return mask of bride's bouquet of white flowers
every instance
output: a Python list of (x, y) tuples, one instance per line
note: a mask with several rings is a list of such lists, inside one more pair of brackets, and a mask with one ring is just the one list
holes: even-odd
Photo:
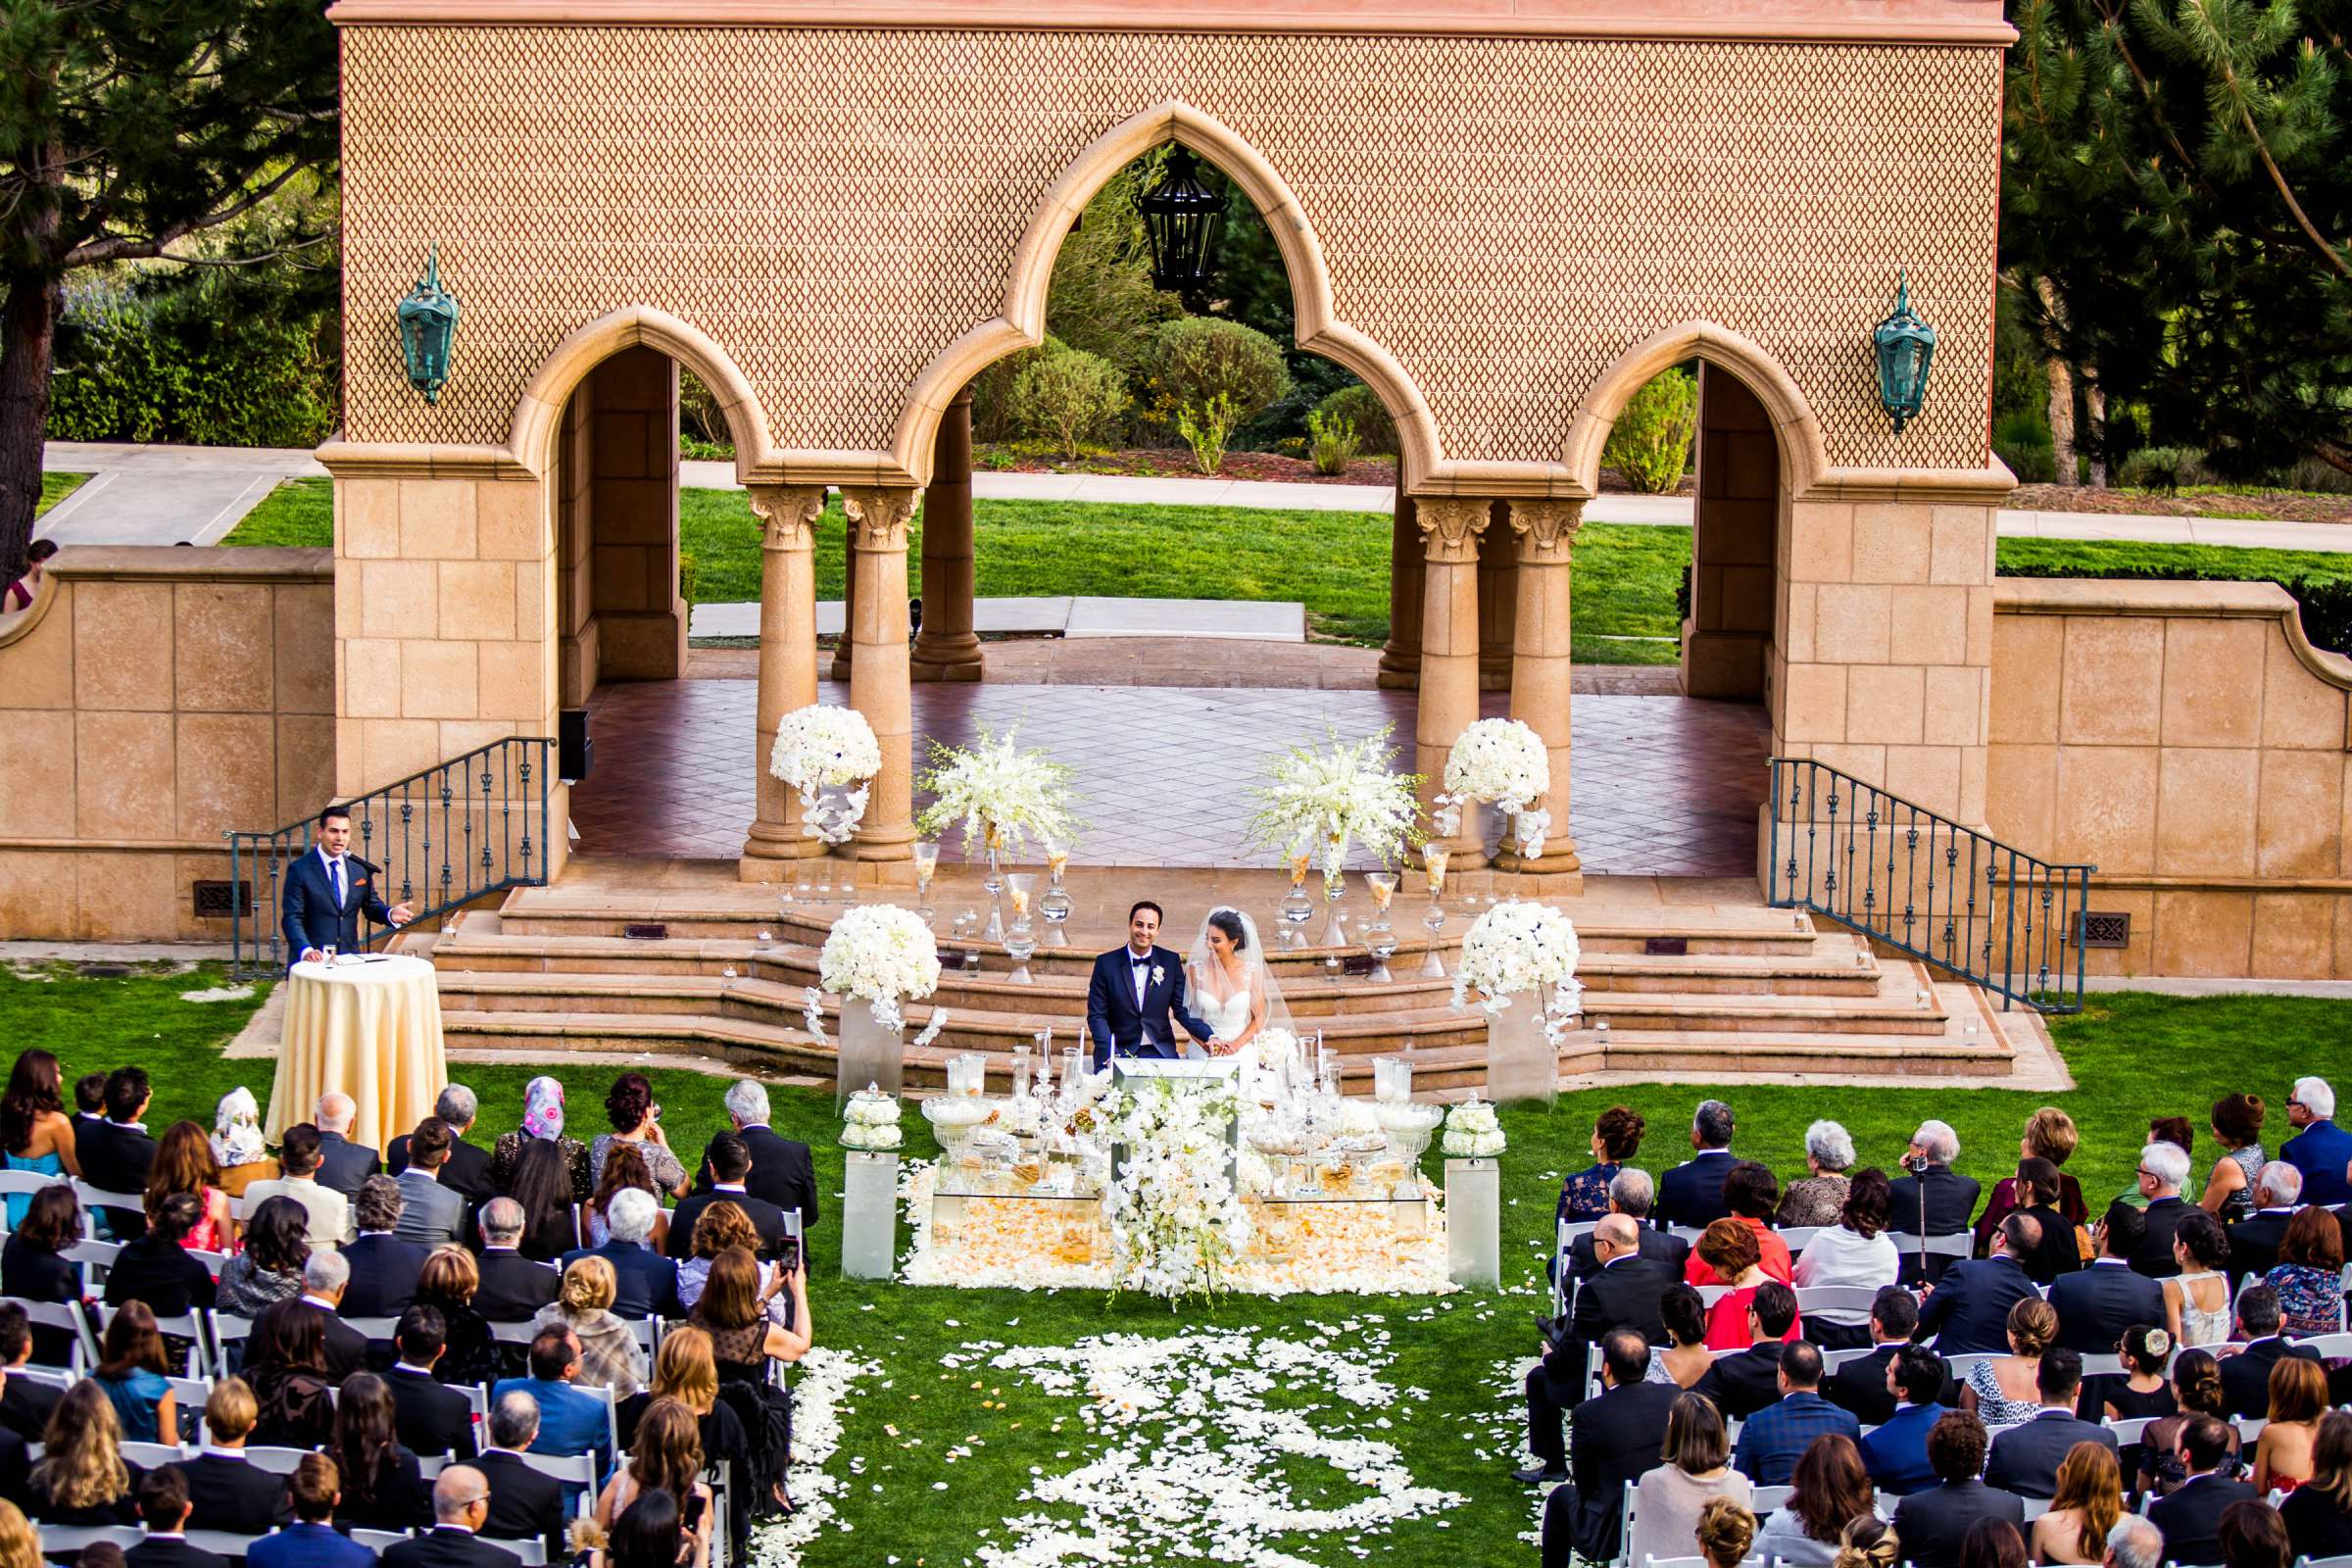
[(1434, 820), (1441, 833), (1450, 836), (1460, 831), (1461, 809), (1466, 803), (1493, 803), (1514, 822), (1514, 836), (1524, 857), (1539, 857), (1551, 820), (1549, 811), (1531, 809), (1532, 803), (1547, 794), (1551, 783), (1547, 749), (1540, 736), (1524, 722), (1509, 718), (1480, 719), (1466, 727), (1449, 752), (1443, 778), (1445, 792), (1436, 797)]
[(1572, 922), (1557, 909), (1539, 904), (1515, 901), (1493, 906), (1478, 917), (1466, 935), (1454, 975), (1453, 1006), (1463, 1006), (1471, 990), (1480, 993), (1482, 1008), (1491, 1013), (1504, 1010), (1513, 997), (1550, 991), (1546, 1012), (1562, 1019), (1575, 1011), (1581, 988), (1574, 979), (1580, 951)]
[(1071, 844), (1082, 825), (1073, 813), (1072, 767), (1053, 761), (1042, 750), (1020, 751), (1016, 747), (1017, 726), (999, 739), (983, 728), (978, 745), (969, 750), (933, 743), (933, 766), (916, 779), (917, 786), (935, 798), (918, 818), (918, 830), (934, 837), (950, 826), (961, 825), (968, 857), (974, 848), (1020, 853), (1032, 837), (1048, 846)]
[(1498, 1156), (1505, 1151), (1507, 1141), (1500, 1128), (1494, 1104), (1476, 1100), (1455, 1104), (1447, 1113), (1442, 1143), (1442, 1152), (1446, 1156), (1487, 1158)]
[[(870, 797), (870, 780), (881, 770), (882, 760), (878, 741), (866, 718), (858, 710), (818, 704), (797, 709), (780, 719), (769, 762), (770, 775), (795, 788), (803, 808), (803, 833), (828, 844), (840, 844), (853, 837)], [(838, 808), (825, 809), (820, 799), (826, 789), (847, 791)]]
[(903, 1027), (902, 1002), (932, 995), (942, 974), (933, 932), (916, 912), (895, 906), (868, 906), (847, 911), (833, 923), (820, 954), (819, 979), (824, 991), (868, 1002), (877, 1022), (890, 1029)]
[(1119, 1100), (1110, 1127), (1112, 1141), (1123, 1148), (1121, 1169), (1110, 1191), (1114, 1285), (1174, 1300), (1186, 1297), (1213, 1298), (1249, 1247), (1252, 1226), (1233, 1180), (1227, 1131), (1239, 1109), (1231, 1091), (1207, 1091), (1148, 1079), (1133, 1086)]
[(1414, 824), (1420, 776), (1391, 770), (1397, 748), (1389, 743), (1394, 726), (1386, 726), (1357, 743), (1341, 743), (1333, 733), (1324, 748), (1294, 748), (1273, 759), (1266, 768), (1266, 784), (1251, 793), (1255, 808), (1249, 824), (1250, 843), (1278, 850), (1287, 860), (1317, 863), (1330, 887), (1338, 887), (1351, 842), (1359, 840), (1385, 865), (1394, 864), (1418, 836)]

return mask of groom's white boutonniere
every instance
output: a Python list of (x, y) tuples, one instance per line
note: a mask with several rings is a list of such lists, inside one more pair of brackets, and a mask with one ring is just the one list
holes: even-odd
[(1155, 963), (1150, 971), (1150, 981), (1153, 986), (1161, 983), (1163, 976), (1163, 967)]

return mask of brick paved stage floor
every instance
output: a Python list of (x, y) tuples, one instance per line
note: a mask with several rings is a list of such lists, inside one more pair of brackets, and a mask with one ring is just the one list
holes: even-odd
[[(1245, 849), (1246, 797), (1267, 758), (1287, 745), (1321, 741), (1327, 722), (1346, 740), (1393, 723), (1409, 766), (1414, 694), (1364, 690), (1254, 690), (988, 683), (914, 687), (918, 765), (928, 737), (963, 745), (985, 724), (999, 732), (1017, 722), (1024, 744), (1042, 747), (1076, 769), (1082, 814), (1091, 825), (1073, 858), (1082, 863), (1200, 867), (1276, 864), (1272, 854)], [(1574, 702), (1573, 834), (1590, 873), (1709, 877), (1752, 876), (1770, 729), (1761, 708), (1666, 696), (1578, 695)], [(606, 685), (590, 701), (595, 769), (571, 794), (581, 854), (736, 858), (754, 812), (755, 681), (708, 678)], [(1484, 711), (1501, 717), (1508, 698), (1489, 693)], [(846, 704), (847, 688), (827, 682), (822, 700)]]

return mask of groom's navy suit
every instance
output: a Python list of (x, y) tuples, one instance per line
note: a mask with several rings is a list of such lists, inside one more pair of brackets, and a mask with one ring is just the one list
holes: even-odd
[(1138, 972), (1132, 948), (1124, 946), (1097, 957), (1090, 982), (1087, 1016), (1095, 1070), (1105, 1070), (1115, 1043), (1119, 1054), (1137, 1056), (1174, 1058), (1181, 1054), (1172, 1037), (1171, 1017), (1198, 1041), (1206, 1042), (1214, 1031), (1186, 1009), (1184, 961), (1172, 953), (1155, 945), (1141, 962), (1142, 1004), (1137, 1001)]
[(296, 859), (287, 870), (280, 896), (282, 931), (287, 944), (289, 964), (299, 959), (305, 948), (336, 947), (340, 952), (354, 953), (362, 947), (358, 926), (363, 912), (376, 925), (390, 925), (390, 909), (375, 886), (378, 868), (348, 853), (343, 859), (344, 898), (338, 902), (323, 854), (315, 847)]

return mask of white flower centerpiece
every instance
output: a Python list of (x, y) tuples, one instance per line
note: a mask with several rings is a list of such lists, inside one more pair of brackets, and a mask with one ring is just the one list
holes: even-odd
[(967, 861), (975, 846), (985, 849), (989, 869), (983, 883), (994, 905), (985, 939), (1004, 941), (1002, 855), (1022, 852), (1033, 839), (1043, 847), (1069, 845), (1083, 825), (1074, 814), (1073, 768), (1053, 760), (1043, 750), (1022, 751), (1016, 746), (1017, 725), (1000, 738), (983, 729), (977, 746), (967, 749), (933, 743), (933, 765), (917, 778), (916, 785), (934, 798), (917, 819), (918, 833), (933, 838), (952, 825), (962, 828)]
[(897, 1098), (882, 1091), (877, 1085), (869, 1084), (867, 1088), (851, 1096), (844, 1109), (844, 1122), (840, 1142), (843, 1149), (872, 1152), (891, 1152), (902, 1149), (901, 1104)]
[[(1514, 901), (1491, 907), (1470, 927), (1456, 967), (1453, 1004), (1459, 1009), (1474, 989), (1489, 1019), (1488, 1091), (1498, 1101), (1539, 1100), (1548, 1103), (1556, 1095), (1558, 1048), (1570, 1018), (1579, 1010), (1581, 988), (1575, 979), (1580, 951), (1572, 922), (1557, 909), (1541, 904)], [(1527, 1006), (1514, 1006), (1517, 998), (1527, 998)]]
[(1447, 1111), (1441, 1147), (1445, 1156), (1462, 1158), (1494, 1158), (1504, 1152), (1508, 1141), (1500, 1128), (1494, 1105), (1476, 1100), (1455, 1104)]
[(1343, 743), (1332, 733), (1323, 748), (1294, 747), (1272, 760), (1265, 769), (1266, 783), (1251, 793), (1255, 808), (1248, 825), (1252, 845), (1273, 848), (1295, 864), (1310, 862), (1321, 867), (1329, 918), (1317, 944), (1335, 948), (1347, 942), (1338, 914), (1348, 849), (1358, 841), (1386, 866), (1396, 864), (1416, 836), (1418, 775), (1394, 772), (1393, 726), (1385, 726), (1358, 742)]
[(1547, 748), (1531, 726), (1513, 718), (1479, 719), (1465, 728), (1449, 752), (1443, 776), (1444, 792), (1436, 797), (1435, 826), (1446, 837), (1460, 832), (1462, 808), (1470, 803), (1494, 804), (1512, 822), (1510, 835), (1523, 860), (1539, 858), (1551, 821), (1549, 811), (1533, 808), (1548, 792), (1551, 784)]
[(830, 846), (845, 843), (854, 836), (870, 797), (870, 782), (883, 766), (879, 743), (865, 716), (855, 709), (818, 704), (797, 709), (780, 719), (769, 762), (770, 775), (795, 788), (803, 808), (803, 833)]
[[(806, 1017), (811, 1033), (822, 1041), (820, 994), (827, 992), (867, 1005), (841, 1007), (842, 1038), (837, 1053), (837, 1101), (844, 1102), (858, 1086), (869, 1084), (894, 1095), (902, 1084), (905, 1047), (903, 1003), (932, 995), (942, 974), (933, 932), (916, 912), (894, 906), (867, 906), (849, 910), (833, 923), (819, 956), (819, 988), (808, 990)], [(946, 1009), (937, 1007), (917, 1045), (929, 1043), (945, 1025)]]
[(1187, 1297), (1214, 1298), (1249, 1248), (1252, 1226), (1236, 1185), (1228, 1131), (1239, 1109), (1230, 1090), (1203, 1090), (1158, 1080), (1134, 1081), (1117, 1102), (1110, 1127), (1112, 1141), (1123, 1148), (1122, 1162), (1109, 1191), (1114, 1289), (1138, 1291), (1174, 1301)]

